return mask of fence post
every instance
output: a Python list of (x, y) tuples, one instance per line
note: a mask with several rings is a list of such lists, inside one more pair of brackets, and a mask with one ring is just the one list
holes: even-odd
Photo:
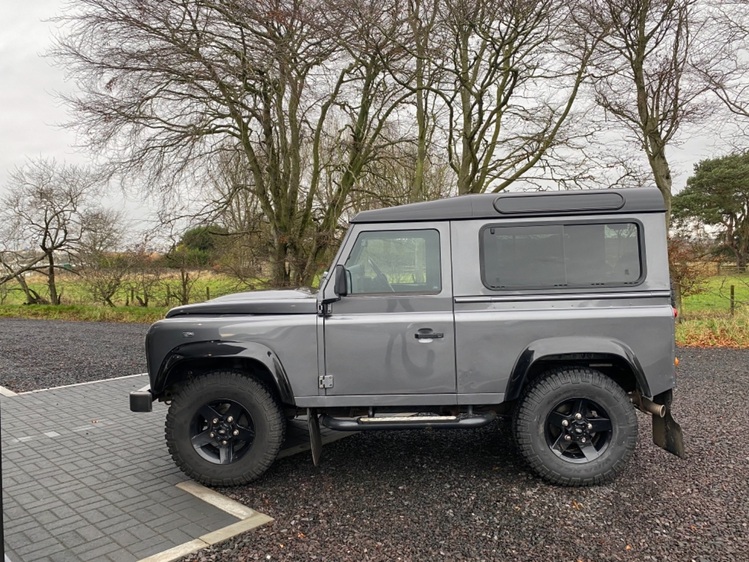
[(207, 301), (210, 300), (210, 287), (208, 286), (206, 286), (206, 299)]
[(732, 285), (730, 285), (730, 314), (733, 318), (735, 311), (735, 287), (732, 283)]

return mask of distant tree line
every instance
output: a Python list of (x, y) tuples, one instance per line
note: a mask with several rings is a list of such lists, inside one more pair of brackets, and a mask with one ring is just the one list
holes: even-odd
[[(330, 260), (348, 218), (362, 209), (469, 193), (498, 192), (511, 186), (548, 188), (658, 185), (670, 209), (673, 180), (667, 152), (687, 126), (703, 123), (725, 107), (739, 124), (749, 118), (747, 0), (221, 0), (79, 0), (56, 21), (62, 26), (53, 55), (79, 87), (67, 100), (74, 114), (71, 124), (107, 164), (95, 173), (96, 187), (115, 180), (161, 202), (162, 236), (186, 224), (203, 225), (221, 248), (221, 267), (248, 285), (262, 279), (272, 286), (308, 285)], [(86, 218), (95, 196), (74, 204), (85, 212), (65, 210), (75, 228), (64, 232), (66, 243), (95, 271), (97, 238), (93, 233), (115, 217), (99, 211), (98, 225)], [(192, 281), (187, 264), (205, 254), (175, 237), (171, 244), (172, 264), (182, 263), (182, 294)], [(53, 284), (55, 251), (33, 264), (5, 258), (6, 277), (18, 279), (19, 268), (45, 269)], [(15, 175), (29, 173), (37, 164), (29, 164)], [(43, 246), (51, 249), (59, 243), (49, 238)]]

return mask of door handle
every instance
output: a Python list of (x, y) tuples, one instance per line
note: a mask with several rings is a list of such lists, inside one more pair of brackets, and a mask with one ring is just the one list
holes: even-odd
[(444, 338), (444, 333), (439, 333), (435, 332), (428, 328), (423, 328), (418, 330), (418, 332), (413, 336), (422, 343), (428, 343), (435, 339)]

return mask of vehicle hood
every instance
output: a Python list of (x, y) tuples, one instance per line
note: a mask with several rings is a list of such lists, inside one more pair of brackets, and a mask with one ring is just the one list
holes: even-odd
[(309, 289), (295, 289), (293, 290), (275, 290), (238, 293), (219, 297), (203, 303), (181, 306), (170, 310), (167, 314), (167, 318), (189, 315), (242, 315), (246, 314), (267, 315), (304, 314), (317, 314), (317, 303), (316, 294)]

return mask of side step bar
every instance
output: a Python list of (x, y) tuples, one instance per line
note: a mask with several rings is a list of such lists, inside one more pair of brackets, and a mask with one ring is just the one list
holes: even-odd
[(480, 415), (440, 416), (417, 416), (366, 417), (352, 418), (338, 418), (323, 414), (320, 418), (320, 423), (330, 429), (342, 431), (385, 430), (401, 430), (431, 428), (448, 429), (461, 429), (482, 427), (492, 422), (497, 417), (493, 411)]

